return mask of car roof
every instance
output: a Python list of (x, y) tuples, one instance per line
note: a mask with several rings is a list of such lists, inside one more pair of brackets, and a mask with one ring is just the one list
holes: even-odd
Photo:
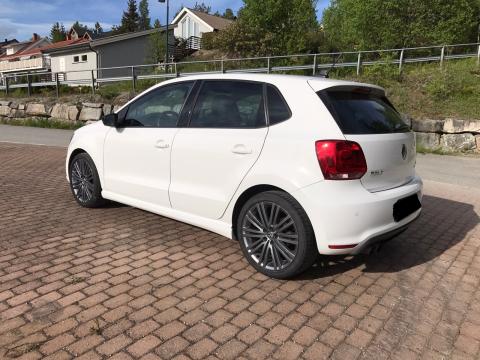
[(302, 83), (303, 84), (307, 83), (312, 87), (314, 91), (318, 91), (335, 86), (359, 86), (376, 88), (383, 91), (384, 89), (375, 85), (351, 81), (333, 79), (321, 77), (309, 76), (274, 74), (259, 74), (253, 73), (231, 72), (232, 73), (220, 74), (204, 74), (180, 76), (180, 77), (160, 83), (157, 87), (170, 83), (192, 80), (235, 80), (256, 81), (268, 83), (275, 85), (290, 85)]
[(233, 80), (256, 81), (272, 84), (282, 89), (291, 88), (297, 86), (310, 86), (316, 92), (320, 91), (324, 89), (336, 86), (369, 87), (378, 89), (384, 92), (384, 89), (375, 85), (357, 82), (332, 79), (321, 77), (293, 75), (273, 74), (265, 74), (238, 72), (230, 72), (225, 74), (219, 73), (201, 74), (181, 76), (164, 81), (147, 89), (129, 101), (120, 108), (117, 113), (145, 94), (159, 87), (171, 84), (188, 81), (201, 80)]

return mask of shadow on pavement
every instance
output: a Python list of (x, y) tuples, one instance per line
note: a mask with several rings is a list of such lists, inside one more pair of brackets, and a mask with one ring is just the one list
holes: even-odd
[(469, 231), (479, 224), (479, 218), (471, 204), (430, 196), (423, 196), (423, 211), (419, 219), (413, 223), (405, 232), (385, 244), (379, 252), (369, 255), (345, 256), (321, 256), (315, 265), (295, 280), (319, 279), (337, 275), (360, 266), (363, 272), (377, 273), (396, 272), (426, 263), (436, 258), (455, 245), (465, 239)]

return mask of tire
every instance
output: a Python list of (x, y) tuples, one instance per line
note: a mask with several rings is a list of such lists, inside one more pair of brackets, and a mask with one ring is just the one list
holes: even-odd
[(87, 208), (95, 208), (103, 206), (106, 202), (101, 195), (101, 183), (94, 163), (91, 157), (86, 153), (76, 154), (70, 163), (69, 170), (70, 187), (73, 195), (78, 204)]
[(292, 196), (280, 191), (268, 191), (256, 195), (249, 199), (243, 206), (236, 220), (236, 234), (243, 252), (250, 264), (258, 271), (270, 277), (280, 279), (287, 279), (297, 276), (312, 266), (318, 255), (313, 229), (307, 215), (299, 203)]

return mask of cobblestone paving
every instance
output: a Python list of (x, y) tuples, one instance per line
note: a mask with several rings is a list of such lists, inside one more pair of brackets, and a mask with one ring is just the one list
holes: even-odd
[(277, 281), (255, 273), (243, 258), (237, 243), (191, 226), (125, 206), (117, 205), (92, 210), (80, 208), (73, 200), (64, 177), (64, 149), (0, 143), (0, 358), (44, 359), (128, 359), (187, 358), (256, 359), (321, 359), (326, 358), (363, 359), (475, 359), (480, 357), (480, 225), (480, 191), (427, 182), (423, 215), (410, 228), (376, 255), (322, 259), (317, 266), (294, 281)]

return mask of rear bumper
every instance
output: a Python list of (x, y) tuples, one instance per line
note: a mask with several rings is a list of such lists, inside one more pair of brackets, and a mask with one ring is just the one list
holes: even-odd
[(386, 240), (399, 234), (413, 221), (421, 214), (421, 208), (399, 221), (395, 221), (393, 215), (393, 206), (399, 200), (415, 194), (422, 200), (422, 180), (417, 176), (410, 182), (400, 187), (370, 194), (358, 181), (322, 181), (299, 190), (295, 195), (307, 213), (314, 229), (319, 253), (327, 255), (348, 254), (357, 254), (363, 252), (374, 243)]

